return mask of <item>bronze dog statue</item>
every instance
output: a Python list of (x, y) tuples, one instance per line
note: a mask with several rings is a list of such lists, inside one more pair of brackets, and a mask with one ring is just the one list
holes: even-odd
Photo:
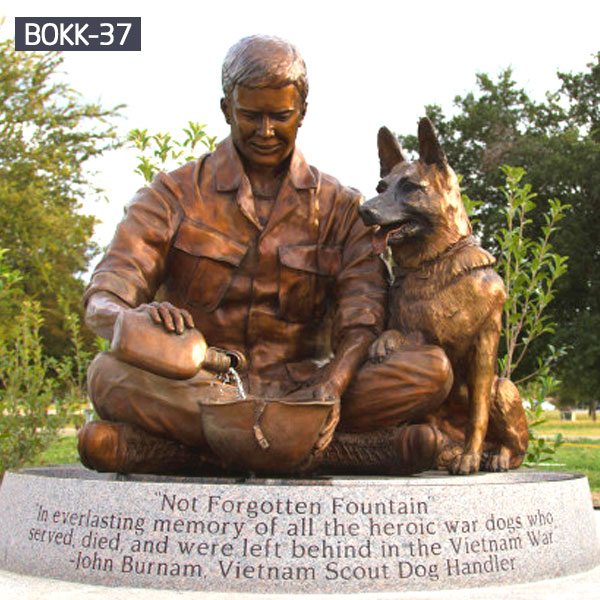
[(378, 143), (382, 179), (377, 188), (379, 195), (362, 205), (359, 212), (365, 224), (374, 226), (373, 251), (381, 254), (389, 245), (394, 265), (394, 281), (390, 291), (388, 328), (370, 348), (371, 360), (381, 360), (404, 344), (424, 343), (442, 346), (450, 361), (454, 374), (454, 384), (448, 397), (438, 411), (424, 419), (440, 430), (448, 442), (438, 461), (438, 468), (447, 468), (452, 474), (470, 474), (479, 470), (500, 471), (518, 467), (522, 463), (528, 444), (527, 422), (519, 393), (511, 381), (495, 376), (497, 352), (501, 331), (502, 310), (506, 295), (502, 279), (492, 268), (496, 261), (491, 254), (481, 248), (474, 236), (462, 200), (457, 176), (449, 165), (430, 120), (425, 118), (418, 123), (419, 159), (413, 162), (406, 161), (397, 140), (387, 128), (379, 130)]

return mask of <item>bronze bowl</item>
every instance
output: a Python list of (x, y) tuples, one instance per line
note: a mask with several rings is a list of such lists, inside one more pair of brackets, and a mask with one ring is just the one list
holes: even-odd
[(297, 472), (311, 453), (332, 409), (333, 402), (315, 401), (292, 401), (274, 398), (266, 399), (225, 399), (219, 402), (211, 402), (203, 405), (203, 427), (206, 440), (213, 451), (223, 460), (228, 468), (260, 474), (279, 474)]

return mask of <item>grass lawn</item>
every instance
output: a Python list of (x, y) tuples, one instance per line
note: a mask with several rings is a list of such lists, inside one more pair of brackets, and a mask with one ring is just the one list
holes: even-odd
[(570, 440), (559, 447), (552, 461), (554, 463), (561, 463), (566, 466), (556, 466), (550, 465), (546, 468), (552, 470), (571, 471), (584, 473), (588, 478), (592, 491), (600, 492), (600, 440), (594, 439), (579, 438), (576, 440)]
[(575, 413), (576, 421), (565, 421), (561, 420), (559, 411), (549, 411), (543, 414), (547, 421), (536, 428), (540, 435), (551, 436), (561, 432), (564, 436), (582, 438), (598, 437), (600, 440), (600, 413), (598, 416), (598, 420), (594, 422), (586, 413)]
[(62, 436), (39, 456), (35, 461), (30, 464), (35, 465), (43, 465), (60, 464), (75, 463), (79, 461), (79, 456), (77, 450), (77, 439), (75, 434)]

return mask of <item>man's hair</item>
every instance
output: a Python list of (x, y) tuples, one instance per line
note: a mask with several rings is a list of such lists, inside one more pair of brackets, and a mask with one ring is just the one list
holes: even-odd
[(297, 89), (305, 106), (308, 92), (308, 83), (305, 63), (295, 46), (285, 40), (277, 37), (260, 35), (254, 35), (242, 39), (229, 49), (223, 63), (222, 72), (222, 86), (225, 97), (229, 98), (237, 85), (252, 88), (272, 87), (278, 88), (293, 84)]

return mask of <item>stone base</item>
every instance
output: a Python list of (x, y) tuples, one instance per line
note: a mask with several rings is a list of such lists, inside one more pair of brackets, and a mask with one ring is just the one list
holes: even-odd
[(508, 585), (552, 578), (587, 571), (600, 563), (600, 547), (587, 479), (580, 475), (522, 470), (504, 474), (482, 474), (463, 478), (431, 473), (405, 478), (330, 478), (298, 480), (240, 480), (106, 475), (73, 466), (25, 469), (7, 473), (0, 489), (0, 569), (22, 574), (97, 585), (216, 592), (335, 594), (397, 592)]

